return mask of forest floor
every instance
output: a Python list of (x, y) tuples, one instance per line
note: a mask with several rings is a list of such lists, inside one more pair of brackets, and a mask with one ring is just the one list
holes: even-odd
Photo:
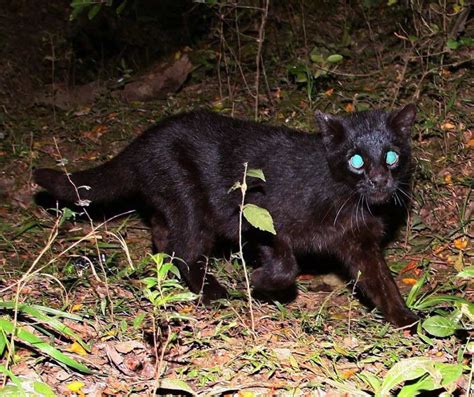
[[(468, 48), (446, 52), (445, 58), (418, 62), (415, 47), (394, 44), (392, 50), (374, 51), (372, 57), (347, 58), (328, 75), (315, 80), (301, 75), (302, 85), (287, 77), (293, 61), (268, 61), (269, 89), (259, 94), (258, 120), (315, 132), (313, 114), (316, 109), (340, 113), (383, 107), (391, 108), (416, 100), (419, 113), (413, 135), (415, 169), (413, 203), (405, 226), (385, 256), (409, 305), (424, 319), (415, 335), (388, 325), (379, 314), (364, 307), (344, 281), (330, 274), (299, 275), (297, 297), (289, 303), (253, 301), (253, 330), (242, 265), (237, 259), (209, 258), (210, 268), (231, 292), (231, 298), (206, 307), (190, 300), (171, 273), (156, 275), (163, 258), (151, 255), (149, 229), (134, 212), (104, 220), (78, 218), (71, 210), (47, 211), (33, 201), (38, 189), (32, 182), (32, 167), (65, 165), (68, 170), (82, 169), (110, 158), (147, 127), (169, 115), (202, 107), (248, 119), (254, 119), (254, 100), (235, 73), (229, 85), (207, 69), (208, 60), (195, 70), (180, 92), (161, 100), (125, 104), (106, 95), (92, 104), (66, 111), (43, 105), (5, 106), (1, 124), (0, 177), (0, 349), (6, 396), (25, 390), (34, 395), (49, 395), (48, 387), (58, 395), (147, 395), (169, 393), (196, 395), (386, 395), (404, 386), (404, 395), (415, 395), (417, 388), (467, 395), (472, 381), (474, 298), (472, 262), (474, 252), (472, 228), (474, 136), (472, 128), (472, 73), (463, 60), (472, 56)], [(18, 330), (13, 338), (10, 325)]]

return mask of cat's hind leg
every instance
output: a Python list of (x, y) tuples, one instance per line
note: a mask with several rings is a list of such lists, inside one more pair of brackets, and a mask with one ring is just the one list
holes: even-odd
[(287, 289), (294, 285), (298, 271), (298, 266), (293, 251), (287, 242), (281, 239), (275, 238), (271, 245), (264, 245), (260, 246), (260, 254), (261, 266), (253, 271), (251, 278), (253, 287), (257, 290), (266, 291), (279, 291)]
[(152, 216), (150, 221), (151, 225), (152, 243), (153, 253), (163, 252), (167, 252), (169, 232), (169, 228), (167, 226), (163, 216), (159, 213), (155, 212)]
[[(152, 224), (153, 241), (155, 246), (161, 246), (162, 250), (176, 258), (174, 262), (178, 268), (181, 276), (185, 281), (188, 287), (193, 293), (202, 294), (201, 301), (206, 304), (210, 303), (211, 301), (227, 297), (228, 295), (226, 290), (209, 271), (207, 255), (211, 252), (214, 242), (213, 233), (204, 227), (198, 227), (198, 225), (183, 221), (178, 224), (176, 218), (174, 222), (170, 222), (170, 228), (163, 229), (163, 223), (159, 223), (155, 219), (155, 225)], [(166, 242), (166, 247), (160, 245)]]
[(171, 241), (169, 245), (169, 251), (178, 258), (175, 263), (190, 290), (197, 294), (201, 294), (201, 300), (205, 305), (216, 299), (226, 298), (228, 295), (226, 290), (209, 271), (209, 263), (208, 259), (205, 255), (210, 252), (210, 248), (206, 249), (204, 241), (201, 239), (188, 238), (184, 236), (180, 236), (178, 241)]

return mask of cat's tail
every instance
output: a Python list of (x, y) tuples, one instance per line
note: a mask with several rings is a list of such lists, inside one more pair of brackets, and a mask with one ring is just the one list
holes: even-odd
[(135, 192), (134, 179), (132, 173), (122, 164), (118, 164), (115, 158), (97, 167), (69, 174), (56, 170), (45, 168), (33, 170), (33, 176), (36, 183), (44, 188), (57, 199), (86, 206), (88, 202), (108, 202), (129, 196)]

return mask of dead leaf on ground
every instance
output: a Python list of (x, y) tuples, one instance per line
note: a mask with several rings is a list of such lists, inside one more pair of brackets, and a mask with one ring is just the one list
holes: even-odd
[(130, 340), (130, 341), (121, 342), (117, 343), (114, 347), (118, 352), (123, 354), (127, 354), (136, 349), (146, 350), (145, 349), (145, 345), (142, 343), (138, 341), (134, 340)]
[(164, 98), (169, 92), (175, 92), (180, 88), (187, 78), (193, 67), (188, 56), (185, 54), (178, 59), (165, 62), (161, 62), (155, 65), (149, 73), (139, 77), (134, 81), (129, 83), (121, 90), (114, 91), (112, 95), (128, 102), (139, 101), (146, 101), (155, 99)]

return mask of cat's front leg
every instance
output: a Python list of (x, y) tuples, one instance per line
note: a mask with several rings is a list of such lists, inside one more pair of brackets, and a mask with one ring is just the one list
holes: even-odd
[(384, 315), (387, 320), (398, 327), (404, 327), (415, 324), (419, 319), (406, 305), (392, 276), (383, 256), (381, 248), (375, 243), (370, 243), (359, 245), (353, 243), (341, 248), (342, 256), (352, 277), (363, 294), (367, 296), (372, 302)]
[(253, 271), (251, 278), (253, 287), (257, 290), (266, 291), (282, 291), (294, 285), (298, 271), (298, 266), (292, 249), (288, 243), (281, 239), (275, 238), (271, 245), (263, 245), (259, 247), (261, 266)]

